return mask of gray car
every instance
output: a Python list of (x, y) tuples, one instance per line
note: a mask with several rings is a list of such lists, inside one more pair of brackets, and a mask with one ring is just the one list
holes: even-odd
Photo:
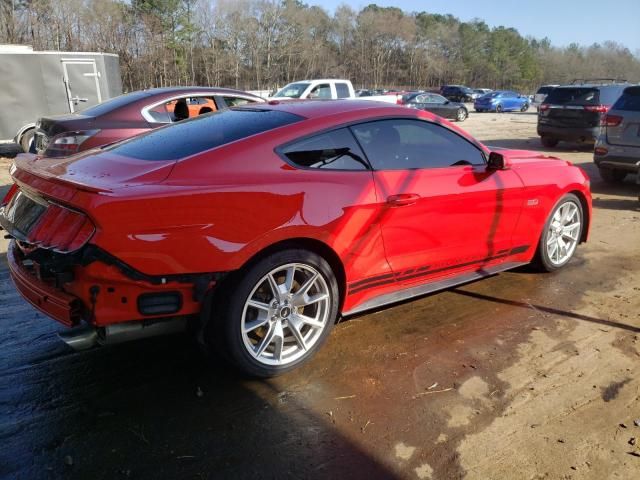
[(601, 130), (595, 146), (594, 155), (594, 162), (598, 166), (601, 177), (607, 182), (613, 183), (622, 182), (629, 173), (638, 173), (640, 166), (640, 86), (630, 86), (625, 89), (620, 97), (604, 117)]

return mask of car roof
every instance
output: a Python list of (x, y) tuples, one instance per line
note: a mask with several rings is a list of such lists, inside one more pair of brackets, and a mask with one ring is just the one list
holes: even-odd
[(155, 95), (176, 93), (177, 94), (184, 92), (195, 92), (199, 93), (201, 92), (222, 94), (229, 93), (237, 94), (240, 93), (244, 95), (255, 96), (247, 92), (240, 90), (226, 88), (216, 87), (188, 86), (178, 86), (174, 87), (167, 87), (151, 88), (142, 91), (148, 93), (148, 96)]
[(233, 108), (244, 109), (253, 109), (276, 110), (294, 114), (309, 119), (317, 118), (346, 113), (360, 112), (365, 113), (375, 109), (382, 110), (382, 113), (392, 115), (395, 113), (405, 116), (410, 109), (390, 103), (371, 100), (354, 100), (350, 99), (338, 100), (317, 100), (296, 100), (284, 101), (272, 100), (265, 103), (245, 105)]
[(624, 88), (632, 85), (626, 81), (625, 83), (612, 83), (608, 84), (596, 83), (582, 83), (578, 84), (562, 85), (555, 87), (559, 89), (580, 88)]

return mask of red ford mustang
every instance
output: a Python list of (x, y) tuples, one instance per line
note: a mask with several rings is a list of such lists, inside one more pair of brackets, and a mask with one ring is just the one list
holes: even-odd
[(0, 224), (13, 237), (7, 257), (17, 290), (34, 306), (67, 326), (86, 325), (66, 340), (82, 347), (186, 328), (188, 322), (196, 325), (201, 340), (221, 351), (241, 370), (257, 376), (270, 376), (292, 369), (311, 357), (324, 342), (339, 315), (346, 316), (421, 295), (532, 262), (550, 272), (568, 263), (579, 243), (586, 241), (591, 217), (591, 199), (587, 175), (568, 162), (527, 151), (491, 151), (457, 127), (427, 112), (377, 103), (346, 101), (271, 102), (239, 107), (161, 128), (126, 141), (64, 159), (19, 156), (11, 170), (15, 184), (0, 207)]

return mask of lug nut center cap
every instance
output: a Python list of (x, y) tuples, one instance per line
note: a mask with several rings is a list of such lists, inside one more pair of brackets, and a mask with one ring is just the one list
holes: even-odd
[(291, 313), (291, 308), (288, 306), (286, 306), (280, 309), (279, 316), (282, 318), (288, 318)]

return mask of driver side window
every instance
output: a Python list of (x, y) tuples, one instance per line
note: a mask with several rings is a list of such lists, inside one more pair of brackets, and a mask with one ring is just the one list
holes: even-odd
[(432, 123), (418, 120), (406, 119), (393, 119), (364, 123), (350, 127), (362, 147), (372, 166), (376, 170), (394, 170), (438, 168), (467, 165), (485, 165), (485, 158), (483, 152), (477, 147), (459, 135), (442, 126)]

